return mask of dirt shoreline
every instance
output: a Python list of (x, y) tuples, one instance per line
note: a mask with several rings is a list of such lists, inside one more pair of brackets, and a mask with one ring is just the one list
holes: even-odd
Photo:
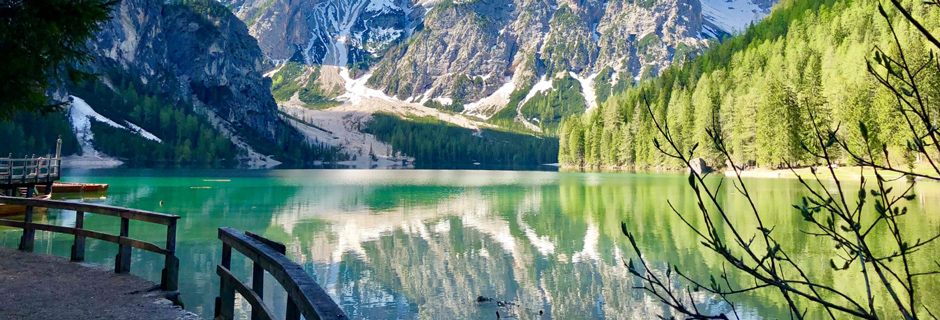
[(27, 253), (8, 248), (0, 248), (0, 293), (0, 318), (7, 319), (147, 319), (192, 320), (200, 319), (197, 315), (175, 306), (165, 297), (168, 293), (159, 289), (154, 283), (130, 274), (117, 274), (103, 266), (85, 263), (74, 263), (65, 258), (35, 253)]

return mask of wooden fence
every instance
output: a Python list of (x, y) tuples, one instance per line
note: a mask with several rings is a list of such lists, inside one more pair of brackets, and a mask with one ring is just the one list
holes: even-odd
[[(217, 272), (220, 277), (220, 296), (216, 298), (215, 319), (234, 319), (235, 292), (239, 293), (251, 306), (251, 320), (272, 320), (272, 313), (262, 300), (265, 270), (271, 274), (288, 293), (286, 316), (287, 320), (299, 320), (301, 315), (307, 320), (322, 319), (346, 319), (345, 314), (326, 292), (298, 265), (285, 256), (285, 245), (251, 233), (243, 233), (231, 228), (219, 228), (219, 238), (223, 243), (222, 260), (221, 265), (217, 266)], [(230, 272), (233, 247), (253, 262), (252, 283), (251, 289)]]
[(51, 158), (33, 157), (31, 158), (18, 159), (8, 158), (0, 158), (0, 184), (7, 185), (23, 185), (44, 184), (59, 180), (61, 177), (61, 158), (55, 157)]
[[(178, 291), (179, 261), (176, 255), (176, 233), (178, 216), (118, 207), (50, 200), (42, 200), (0, 196), (0, 203), (7, 205), (25, 206), (25, 215), (23, 221), (0, 219), (0, 226), (23, 228), (23, 233), (19, 246), (20, 250), (29, 252), (33, 251), (35, 230), (39, 230), (74, 235), (74, 242), (71, 252), (71, 261), (84, 261), (85, 255), (85, 245), (86, 237), (115, 243), (119, 245), (114, 268), (116, 273), (126, 273), (130, 271), (131, 263), (131, 247), (160, 254), (165, 256), (165, 265), (161, 279), (161, 289), (169, 291)], [(130, 220), (134, 220), (163, 225), (167, 228), (165, 249), (151, 243), (129, 238), (129, 226)], [(62, 226), (33, 223), (33, 210), (36, 207), (76, 211), (75, 227)], [(119, 235), (115, 235), (84, 229), (84, 217), (88, 213), (119, 217), (121, 221)]]
[(61, 179), (61, 153), (62, 139), (58, 138), (56, 144), (55, 155), (48, 155), (45, 157), (37, 157), (34, 155), (29, 158), (14, 159), (11, 154), (6, 158), (0, 158), (0, 185), (7, 185), (7, 187), (24, 186), (39, 184), (50, 184)]

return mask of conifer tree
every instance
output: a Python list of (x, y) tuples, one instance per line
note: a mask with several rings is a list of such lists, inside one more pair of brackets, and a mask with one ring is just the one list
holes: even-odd
[(17, 112), (38, 113), (47, 113), (59, 110), (67, 101), (52, 101), (47, 94), (50, 88), (63, 81), (69, 80), (74, 81), (88, 76), (78, 68), (80, 64), (91, 59), (85, 43), (100, 27), (100, 23), (107, 20), (116, 0), (5, 0), (0, 3), (0, 60), (5, 64), (0, 70), (0, 110), (0, 120), (10, 120)]

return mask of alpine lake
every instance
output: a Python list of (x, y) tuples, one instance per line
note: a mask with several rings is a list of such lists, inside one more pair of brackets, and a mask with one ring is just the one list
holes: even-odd
[[(287, 256), (305, 268), (353, 319), (497, 319), (496, 312), (503, 318), (536, 319), (644, 319), (673, 314), (653, 297), (634, 287), (643, 284), (630, 275), (624, 262), (637, 257), (621, 229), (621, 221), (633, 232), (650, 266), (664, 272), (670, 264), (705, 283), (726, 266), (718, 255), (698, 243), (697, 235), (670, 208), (670, 204), (700, 224), (695, 197), (684, 174), (595, 173), (527, 171), (401, 170), (176, 170), (112, 169), (66, 171), (62, 181), (111, 184), (108, 193), (73, 196), (71, 200), (134, 208), (179, 215), (177, 254), (180, 260), (180, 291), (187, 310), (212, 319), (220, 284), (215, 267), (221, 262), (222, 251), (217, 229), (224, 226), (252, 232), (286, 244)], [(857, 267), (835, 272), (829, 262), (836, 251), (828, 240), (806, 234), (810, 226), (793, 206), (807, 193), (796, 179), (745, 179), (766, 224), (775, 226), (773, 236), (785, 244), (784, 248), (815, 280), (864, 297), (864, 278)], [(940, 231), (940, 184), (919, 181), (915, 186), (916, 199), (907, 203), (909, 214), (901, 221), (905, 236), (925, 239)], [(739, 315), (746, 319), (790, 318), (785, 303), (774, 290), (757, 290), (732, 299)], [(757, 233), (757, 223), (746, 200), (726, 180), (718, 198), (745, 235)], [(158, 283), (163, 265), (162, 256), (134, 249), (131, 273)], [(73, 237), (38, 231), (35, 252), (68, 257)], [(115, 244), (88, 239), (87, 262), (109, 266), (114, 265)], [(130, 237), (163, 246), (165, 228), (131, 221)], [(263, 298), (275, 313), (284, 316), (286, 294), (268, 274)], [(121, 219), (87, 214), (84, 227), (116, 234)], [(925, 277), (917, 284), (924, 294), (921, 301), (940, 304), (939, 277)], [(51, 210), (35, 218), (42, 223), (74, 226), (75, 212)], [(703, 310), (730, 312), (731, 306), (700, 290), (693, 294)], [(912, 265), (927, 268), (940, 256), (940, 245), (935, 243), (921, 249)], [(244, 282), (250, 282), (251, 266), (246, 258), (236, 251), (231, 269)], [(3, 227), (0, 231), (0, 245), (14, 248), (22, 231)], [(250, 306), (239, 297), (235, 304), (240, 318), (248, 319)], [(752, 279), (732, 273), (730, 283), (737, 287), (754, 283)], [(891, 244), (891, 234), (877, 228), (870, 237)], [(809, 320), (829, 315), (806, 304)], [(846, 182), (850, 194), (856, 193), (858, 182)], [(836, 185), (824, 181), (823, 186), (833, 193)]]

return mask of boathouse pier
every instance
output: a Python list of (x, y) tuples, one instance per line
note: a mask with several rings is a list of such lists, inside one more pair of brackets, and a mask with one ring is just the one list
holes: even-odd
[(10, 196), (15, 195), (19, 188), (25, 188), (27, 192), (23, 195), (27, 197), (32, 197), (35, 185), (43, 185), (48, 186), (46, 190), (50, 190), (53, 183), (61, 179), (61, 149), (62, 141), (60, 137), (57, 141), (55, 153), (54, 155), (39, 156), (33, 155), (29, 157), (19, 158), (14, 158), (12, 153), (7, 157), (0, 157), (0, 189), (5, 195)]

